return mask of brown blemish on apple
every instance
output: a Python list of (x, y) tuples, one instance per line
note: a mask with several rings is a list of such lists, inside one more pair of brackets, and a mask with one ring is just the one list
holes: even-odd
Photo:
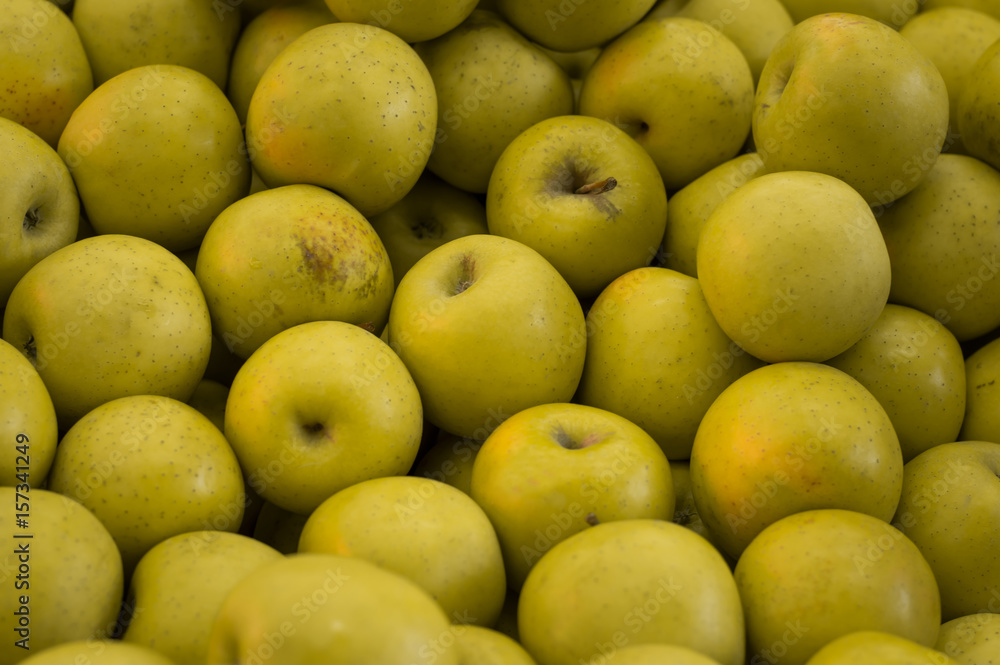
[(455, 287), (454, 296), (462, 293), (471, 287), (475, 280), (475, 271), (476, 263), (474, 258), (468, 254), (464, 254), (460, 261), (460, 273)]
[(588, 525), (593, 526), (597, 526), (600, 522), (595, 513), (591, 512), (586, 515), (585, 520)]
[(327, 238), (317, 235), (298, 236), (296, 243), (301, 252), (303, 265), (319, 282), (342, 283), (347, 277), (338, 266), (337, 258), (339, 254), (337, 244)]

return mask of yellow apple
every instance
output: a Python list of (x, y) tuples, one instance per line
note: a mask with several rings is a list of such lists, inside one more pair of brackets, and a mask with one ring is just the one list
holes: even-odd
[(0, 438), (9, 444), (0, 462), (0, 486), (35, 487), (43, 485), (53, 461), (58, 439), (58, 425), (54, 406), (44, 383), (33, 365), (14, 346), (0, 339)]
[(298, 551), (327, 553), (362, 558), (410, 579), (431, 594), (453, 623), (493, 626), (500, 612), (506, 591), (504, 565), (497, 536), (486, 514), (469, 496), (444, 483), (429, 479), (404, 476), (380, 478), (360, 482), (336, 493), (321, 504), (310, 515), (301, 534)]
[(839, 637), (859, 631), (883, 631), (928, 647), (935, 643), (941, 620), (940, 596), (932, 570), (915, 545), (904, 534), (878, 518), (848, 510), (826, 509), (796, 513), (771, 524), (752, 541), (736, 564), (735, 575), (746, 618), (748, 651), (757, 662), (776, 660), (784, 665), (804, 665), (816, 652)]
[(26, 127), (0, 116), (0, 144), (6, 157), (0, 165), (0, 181), (4, 182), (5, 195), (0, 205), (0, 310), (6, 302), (17, 281), (38, 261), (75, 240), (79, 226), (79, 201), (75, 185), (65, 164), (53, 148)]
[(351, 23), (330, 23), (313, 29), (299, 37), (279, 53), (264, 72), (252, 96), (247, 114), (246, 138), (253, 167), (268, 187), (302, 183), (322, 186), (341, 195), (367, 217), (386, 210), (410, 191), (430, 156), (436, 132), (438, 105), (434, 82), (422, 61), (406, 42), (380, 27)]
[(941, 627), (935, 648), (964, 665), (995, 665), (997, 656), (1000, 652), (1000, 596), (993, 605), (997, 611), (981, 611), (946, 622)]
[(733, 576), (723, 558), (705, 539), (678, 525), (660, 520), (635, 519), (597, 525), (563, 541), (547, 553), (529, 575), (520, 596), (518, 620), (521, 643), (540, 665), (578, 665), (582, 663), (603, 663), (608, 654), (633, 645), (662, 644), (689, 648), (723, 665), (743, 665), (745, 653), (744, 617)]
[(530, 407), (511, 416), (491, 433), (475, 458), (470, 488), (471, 496), (487, 514), (499, 538), (510, 588), (517, 591), (538, 561), (561, 542), (595, 524), (622, 520), (651, 519), (671, 520), (674, 512), (674, 497), (669, 462), (654, 440), (637, 425), (608, 411), (580, 404), (556, 403)]
[(834, 12), (844, 12), (859, 15), (876, 20), (893, 29), (900, 30), (919, 10), (924, 0), (782, 0), (796, 25), (813, 16)]
[(225, 412), (225, 435), (232, 445), (251, 486), (264, 499), (292, 512), (307, 514), (339, 490), (364, 480), (407, 473), (416, 456), (422, 433), (421, 397), (403, 363), (382, 340), (357, 326), (339, 321), (318, 321), (291, 327), (268, 340), (243, 364), (231, 386)]
[(89, 665), (181, 665), (182, 661), (175, 661), (152, 649), (131, 644), (125, 644), (116, 640), (102, 640), (88, 639), (70, 642), (46, 649), (21, 662), (27, 665), (63, 665), (79, 663)]
[(409, 43), (426, 41), (437, 37), (455, 28), (476, 8), (477, 0), (398, 0), (386, 2), (386, 0), (325, 0), (329, 9), (339, 20), (376, 25), (393, 33)]
[(953, 152), (962, 151), (964, 147), (957, 132), (958, 100), (965, 86), (966, 81), (978, 59), (993, 43), (1000, 39), (1000, 18), (995, 18), (983, 12), (961, 7), (942, 7), (917, 14), (900, 29), (899, 33), (910, 41), (935, 64), (945, 83), (948, 94), (950, 127), (944, 149)]
[(328, 554), (296, 554), (260, 567), (242, 580), (228, 595), (213, 626), (207, 665), (255, 665), (261, 662), (278, 665), (385, 663), (433, 662), (437, 665), (459, 665), (453, 629), (446, 614), (427, 592), (409, 580), (362, 559)]
[(714, 400), (730, 383), (762, 363), (733, 342), (720, 328), (707, 304), (698, 279), (664, 268), (646, 267), (627, 272), (610, 284), (593, 303), (587, 314), (587, 353), (576, 401), (613, 412), (630, 420), (650, 434), (671, 460), (687, 459), (700, 421)]
[(230, 351), (245, 359), (278, 332), (305, 322), (321, 320), (347, 321), (379, 334), (386, 323), (393, 292), (393, 270), (383, 244), (374, 229), (359, 211), (338, 195), (313, 185), (287, 185), (248, 196), (225, 208), (212, 223), (201, 244), (195, 273), (205, 294), (215, 331)]
[(859, 193), (839, 179), (819, 173), (792, 171), (759, 176), (736, 190), (718, 205), (703, 227), (697, 250), (697, 272), (708, 306), (724, 332), (749, 353), (765, 361), (825, 361), (851, 347), (878, 318), (890, 293), (890, 257), (873, 213)]
[(561, 0), (497, 0), (496, 5), (498, 10), (514, 27), (534, 41), (553, 50), (571, 52), (603, 45), (624, 32), (640, 20), (653, 5), (656, 0), (620, 0), (613, 2), (587, 2), (580, 0), (568, 2)]
[(173, 251), (187, 250), (198, 245), (215, 216), (249, 191), (250, 171), (239, 121), (226, 96), (209, 78), (191, 68), (169, 65), (149, 65), (128, 70), (98, 87), (73, 113), (59, 141), (58, 152), (70, 168), (91, 224), (99, 234), (119, 233), (139, 236), (156, 242)]
[(945, 325), (961, 343), (989, 332), (1000, 326), (1000, 226), (993, 224), (1000, 214), (1000, 171), (970, 156), (945, 154), (940, 156), (921, 184), (911, 194), (880, 211), (879, 224), (889, 252), (891, 271), (890, 302), (911, 307), (932, 316)]
[(1000, 132), (997, 128), (997, 115), (996, 108), (1000, 100), (1000, 40), (996, 40), (985, 50), (975, 62), (959, 95), (956, 109), (957, 129), (969, 154), (986, 162), (995, 168), (1000, 169)]
[(0, 645), (0, 661), (11, 665), (21, 662), (33, 653), (66, 642), (104, 638), (115, 630), (123, 592), (122, 559), (111, 535), (102, 523), (81, 504), (54, 492), (35, 488), (0, 487), (0, 500), (7, 509), (0, 512), (4, 554), (0, 557), (0, 576), (7, 591), (0, 596), (0, 628), (6, 637)]
[(902, 495), (893, 523), (914, 542), (930, 565), (939, 585), (943, 619), (947, 621), (983, 610), (996, 611), (1000, 602), (1000, 548), (995, 547), (1000, 537), (1000, 443), (977, 441), (962, 441), (938, 445), (917, 456), (904, 467)]
[(826, 645), (807, 661), (807, 665), (897, 665), (959, 665), (959, 662), (929, 647), (890, 633), (878, 631), (859, 631), (842, 636)]
[(133, 614), (122, 637), (125, 642), (153, 649), (179, 664), (205, 662), (212, 625), (227, 595), (245, 577), (261, 566), (281, 558), (281, 554), (267, 545), (248, 537), (228, 532), (198, 530), (170, 537), (150, 549), (139, 562), (130, 581), (128, 596)]
[(966, 391), (965, 362), (960, 344), (943, 324), (932, 317), (909, 307), (887, 304), (878, 319), (856, 344), (825, 363), (847, 373), (868, 389), (884, 408), (898, 437), (904, 463), (935, 445), (956, 441), (965, 415)]
[(470, 235), (447, 242), (420, 259), (402, 279), (392, 301), (388, 326), (389, 343), (403, 361), (419, 389), (427, 421), (451, 433), (482, 439), (507, 416), (530, 406), (570, 400), (578, 387), (586, 351), (585, 321), (581, 305), (565, 280), (538, 252), (516, 241), (492, 235)]
[(745, 56), (730, 39), (708, 24), (691, 18), (669, 17), (639, 23), (606, 47), (585, 76), (580, 94), (580, 113), (608, 120), (627, 132), (649, 153), (659, 170), (668, 191), (675, 192), (711, 169), (736, 156), (750, 132), (754, 90), (753, 77)]
[(1000, 342), (996, 340), (985, 345), (969, 356), (966, 360), (967, 395), (965, 416), (957, 439), (962, 441), (979, 440), (1000, 443)]
[(451, 240), (468, 235), (488, 233), (485, 207), (476, 197), (441, 180), (430, 171), (426, 169), (408, 194), (386, 211), (371, 217), (369, 221), (381, 239), (390, 260), (394, 282), (396, 286), (405, 274), (421, 258), (429, 252)]
[(267, 67), (282, 50), (298, 37), (312, 29), (337, 20), (321, 1), (312, 4), (298, 3), (288, 5), (276, 4), (254, 17), (241, 31), (232, 55), (226, 91), (241, 123), (245, 123), (250, 101), (260, 79)]
[(573, 115), (548, 118), (528, 128), (509, 143), (495, 165), (487, 190), (486, 205), (487, 220), (490, 233), (514, 239), (536, 250), (554, 266), (581, 299), (595, 296), (618, 276), (649, 264), (663, 238), (667, 214), (667, 196), (655, 163), (637, 142), (609, 122), (588, 116)]
[[(520, 133), (543, 119), (572, 113), (574, 102), (572, 85), (566, 72), (543, 52), (492, 12), (474, 11), (461, 25), (436, 39), (414, 46), (431, 75), (438, 94), (437, 127), (433, 148), (427, 168), (450, 184), (464, 190), (477, 193), (486, 192), (492, 171), (504, 148)], [(517, 76), (509, 76), (505, 72), (517, 72)]]
[(30, 359), (48, 388), (63, 430), (99, 404), (127, 395), (157, 394), (187, 401), (203, 376), (209, 358), (211, 337), (209, 312), (197, 280), (181, 260), (157, 244), (133, 236), (101, 235), (72, 243), (41, 260), (18, 282), (7, 304), (2, 337)]
[(865, 513), (888, 523), (897, 509), (903, 481), (903, 459), (897, 436), (883, 407), (860, 383), (840, 370), (816, 363), (786, 362), (758, 368), (733, 383), (712, 403), (696, 432), (690, 463), (692, 490), (697, 510), (725, 553), (736, 559), (763, 529), (787, 515), (817, 508), (839, 508)]
[(112, 535), (122, 555), (126, 575), (130, 575), (141, 557), (151, 548), (172, 536), (194, 530), (212, 529), (236, 532), (245, 507), (244, 483), (235, 454), (223, 435), (208, 419), (192, 407), (171, 398), (152, 395), (137, 395), (115, 399), (94, 409), (74, 424), (60, 441), (49, 478), (49, 489), (81, 502), (98, 517)]
[(0, 116), (23, 125), (54, 148), (72, 112), (94, 89), (91, 67), (79, 35), (71, 20), (55, 4), (46, 0), (7, 0), (0, 16), (0, 90), (5, 91), (0, 101)]
[(209, 78), (221, 89), (225, 89), (229, 68), (230, 56), (240, 30), (240, 19), (236, 12), (228, 11), (228, 2), (206, 2), (202, 0), (134, 0), (123, 4), (115, 0), (75, 0), (72, 14), (73, 22), (79, 33), (94, 73), (95, 84), (100, 85), (126, 70), (145, 65), (177, 65), (195, 69)]
[(456, 631), (456, 649), (458, 653), (458, 665), (537, 665), (523, 647), (510, 637), (498, 631), (479, 626), (464, 626), (460, 632)]
[(800, 22), (776, 44), (764, 66), (754, 100), (753, 140), (768, 172), (799, 170), (821, 172), (841, 179), (858, 191), (870, 205), (886, 205), (915, 188), (933, 165), (946, 139), (948, 126), (948, 95), (945, 83), (933, 62), (893, 28), (867, 17), (847, 12), (817, 15)]
[(611, 665), (660, 665), (665, 662), (674, 665), (718, 665), (718, 661), (686, 647), (663, 644), (644, 644), (627, 646), (612, 652), (607, 657), (606, 664)]
[(737, 156), (712, 169), (672, 195), (668, 201), (667, 222), (662, 247), (665, 267), (697, 278), (697, 246), (705, 223), (722, 201), (738, 188), (764, 173), (763, 163), (758, 153), (753, 152)]
[(980, 11), (991, 15), (1000, 21), (1000, 7), (992, 0), (925, 0), (922, 4), (922, 11), (927, 12), (938, 8), (955, 6)]

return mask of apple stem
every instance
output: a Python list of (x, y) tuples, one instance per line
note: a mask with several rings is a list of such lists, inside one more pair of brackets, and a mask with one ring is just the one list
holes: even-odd
[(29, 209), (25, 214), (23, 221), (23, 226), (24, 230), (30, 230), (37, 226), (39, 218), (37, 209)]
[(600, 523), (595, 513), (591, 512), (586, 515), (585, 520), (590, 526), (595, 526)]
[(584, 185), (578, 188), (575, 192), (575, 194), (583, 195), (590, 194), (601, 194), (613, 190), (617, 185), (617, 180), (613, 177), (609, 177), (602, 180)]
[(455, 291), (455, 296), (467, 290), (472, 285), (474, 281), (475, 259), (469, 255), (463, 255), (461, 262), (461, 273)]

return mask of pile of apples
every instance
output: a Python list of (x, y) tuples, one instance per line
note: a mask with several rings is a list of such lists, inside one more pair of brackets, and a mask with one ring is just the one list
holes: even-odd
[(1000, 3), (983, 0), (0, 0), (0, 540), (0, 665), (313, 665), (319, 663), (390, 665), (735, 665), (998, 664), (1000, 648)]

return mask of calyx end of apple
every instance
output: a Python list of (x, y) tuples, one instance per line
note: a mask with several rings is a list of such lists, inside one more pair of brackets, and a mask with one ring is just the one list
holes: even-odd
[(37, 208), (32, 208), (25, 213), (22, 225), (24, 231), (29, 232), (36, 228), (40, 220)]

